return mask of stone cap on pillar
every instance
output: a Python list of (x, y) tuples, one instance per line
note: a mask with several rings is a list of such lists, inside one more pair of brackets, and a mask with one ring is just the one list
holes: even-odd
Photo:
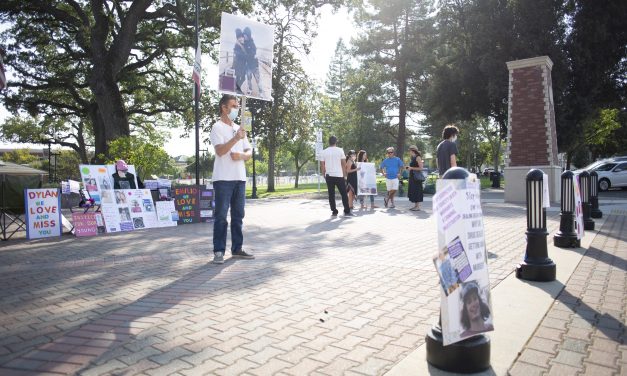
[(547, 56), (538, 56), (540, 57), (529, 58), (520, 60), (510, 61), (506, 63), (509, 71), (520, 68), (536, 66), (540, 66), (544, 65), (550, 70), (552, 70), (553, 64), (552, 60)]

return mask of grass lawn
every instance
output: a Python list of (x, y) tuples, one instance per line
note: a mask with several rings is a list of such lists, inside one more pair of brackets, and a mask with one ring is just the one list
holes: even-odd
[[(257, 194), (258, 198), (264, 198), (277, 197), (307, 193), (314, 193), (318, 192), (318, 183), (311, 183), (303, 184), (301, 183), (297, 189), (292, 185), (285, 185), (275, 186), (275, 192), (267, 192), (267, 186), (257, 186)], [(384, 194), (386, 190), (385, 178), (381, 177), (377, 177), (377, 189), (379, 194)], [(490, 188), (492, 183), (488, 177), (482, 177), (480, 178), (481, 184), (481, 189)], [(322, 194), (326, 194), (326, 185), (324, 181), (321, 181), (320, 186), (320, 191)], [(252, 195), (252, 186), (248, 185), (246, 187), (246, 196), (249, 197)], [(504, 179), (501, 179), (501, 186), (502, 188), (506, 185)], [(406, 180), (403, 188), (406, 193), (407, 187), (407, 182)]]
[[(298, 188), (296, 188), (292, 185), (281, 185), (279, 186), (275, 185), (275, 192), (267, 192), (267, 186), (257, 186), (257, 194), (258, 198), (263, 198), (276, 197), (299, 194), (306, 193), (311, 193), (318, 192), (318, 183), (312, 183), (304, 184), (300, 183)], [(249, 197), (252, 195), (252, 185), (246, 185), (246, 196)], [(326, 193), (326, 184), (322, 181), (320, 184), (320, 189), (321, 193)]]

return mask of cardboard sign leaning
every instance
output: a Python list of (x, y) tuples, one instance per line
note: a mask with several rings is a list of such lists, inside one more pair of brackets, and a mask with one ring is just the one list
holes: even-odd
[(433, 198), (433, 204), (438, 230), (438, 252), (433, 259), (441, 283), (441, 319), (444, 345), (448, 345), (478, 334), (493, 330), (493, 324), (487, 256), (480, 198), (480, 182), (473, 173), (469, 178), (462, 180), (438, 180), (436, 194)]
[(27, 239), (33, 239), (57, 236), (61, 236), (62, 231), (61, 208), (61, 196), (59, 188), (46, 188), (42, 189), (24, 189), (26, 213), (25, 212), (26, 222), (26, 233)]

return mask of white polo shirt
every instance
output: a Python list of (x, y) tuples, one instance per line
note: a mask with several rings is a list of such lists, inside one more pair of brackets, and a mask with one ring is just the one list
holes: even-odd
[(346, 159), (343, 149), (335, 146), (330, 146), (322, 151), (321, 156), (325, 164), (325, 174), (334, 177), (344, 177), (344, 173), (341, 166), (341, 160)]
[[(242, 153), (246, 150), (252, 149), (248, 140), (249, 139), (245, 138), (236, 143), (228, 152), (221, 156), (216, 153), (212, 178), (212, 181), (246, 181), (246, 176), (245, 161), (241, 160), (234, 161), (229, 154), (232, 152)], [(234, 137), (235, 133), (239, 130), (240, 126), (235, 123), (231, 126), (219, 120), (213, 125), (210, 137), (211, 144), (215, 147), (217, 145), (225, 144)]]

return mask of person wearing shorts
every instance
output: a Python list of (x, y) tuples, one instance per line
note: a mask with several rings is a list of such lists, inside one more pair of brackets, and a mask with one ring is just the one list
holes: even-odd
[(386, 178), (386, 183), (387, 195), (384, 199), (384, 203), (385, 207), (395, 208), (394, 197), (399, 187), (399, 179), (403, 167), (403, 163), (401, 159), (395, 156), (395, 149), (389, 146), (386, 150), (386, 158), (382, 162), (380, 166), (381, 169)]

